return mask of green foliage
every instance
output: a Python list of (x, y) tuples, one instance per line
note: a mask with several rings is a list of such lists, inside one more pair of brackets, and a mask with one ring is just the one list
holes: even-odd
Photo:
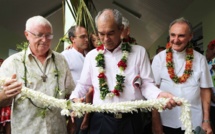
[[(88, 33), (96, 33), (94, 18), (93, 20), (91, 13), (96, 10), (94, 4), (92, 0), (69, 0), (65, 0), (63, 6), (63, 10), (65, 2), (67, 4), (70, 11), (72, 15), (75, 20), (77, 25), (82, 26), (83, 26), (87, 29)], [(69, 44), (71, 43), (67, 36), (67, 31), (66, 34), (61, 38), (60, 38), (58, 43), (54, 50), (57, 51), (58, 51), (59, 46), (64, 42), (68, 42)], [(70, 1), (71, 5), (70, 7), (69, 1)]]
[(29, 43), (26, 41), (22, 42), (21, 43), (16, 45), (18, 47), (16, 48), (18, 51), (27, 50)]
[(98, 54), (95, 59), (96, 59), (97, 63), (97, 67), (101, 67), (105, 68), (105, 66), (104, 55), (102, 54)]
[(131, 52), (131, 45), (127, 42), (123, 42), (121, 49), (122, 51), (126, 51)]

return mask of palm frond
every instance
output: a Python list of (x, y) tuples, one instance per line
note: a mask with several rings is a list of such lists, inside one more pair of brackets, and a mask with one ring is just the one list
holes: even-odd
[[(76, 25), (82, 26), (86, 28), (89, 34), (90, 33), (96, 33), (95, 23), (93, 18), (91, 14), (91, 12), (97, 11), (96, 10), (95, 6), (92, 0), (65, 0), (65, 1), (63, 2), (67, 4), (72, 15), (76, 22)], [(69, 39), (66, 39), (67, 35), (66, 37), (67, 31), (66, 34), (60, 39), (59, 40), (57, 47), (56, 46), (55, 51), (57, 51), (60, 44)], [(71, 5), (70, 7), (69, 1), (70, 1)], [(62, 8), (65, 9), (64, 7)], [(64, 6), (64, 4), (62, 5)], [(65, 22), (64, 23), (65, 25)]]

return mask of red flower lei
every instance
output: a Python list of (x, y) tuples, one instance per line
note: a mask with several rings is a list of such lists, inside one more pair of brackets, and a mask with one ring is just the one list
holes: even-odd
[(176, 74), (175, 76), (174, 68), (173, 57), (172, 51), (172, 47), (170, 43), (167, 43), (166, 48), (166, 64), (170, 78), (177, 84), (179, 83), (183, 83), (187, 81), (187, 80), (190, 76), (192, 73), (192, 67), (193, 63), (192, 65), (193, 59), (193, 50), (192, 45), (188, 45), (188, 47), (186, 49), (186, 63), (184, 72), (182, 76), (180, 77), (179, 78)]
[(131, 50), (131, 47), (129, 43), (125, 42), (123, 42), (121, 48), (121, 49), (123, 53), (121, 60), (119, 61), (117, 65), (120, 71), (120, 73), (118, 74), (116, 74), (116, 84), (113, 90), (111, 91), (109, 91), (109, 90), (106, 79), (107, 79), (105, 73), (105, 68), (104, 51), (104, 45), (102, 44), (96, 48), (98, 52), (98, 53), (97, 57), (96, 55), (97, 67), (99, 67), (99, 73), (98, 78), (99, 82), (100, 94), (100, 98), (104, 100), (107, 95), (110, 96), (120, 96), (120, 92), (123, 92), (124, 83), (125, 77), (122, 72), (126, 69), (127, 65), (126, 61), (127, 63), (128, 54)]

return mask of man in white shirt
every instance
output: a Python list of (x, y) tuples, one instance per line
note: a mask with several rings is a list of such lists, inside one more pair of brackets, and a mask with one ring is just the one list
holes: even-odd
[[(197, 126), (201, 126), (207, 133), (207, 134), (211, 134), (212, 132), (209, 120), (210, 120), (209, 112), (210, 110), (210, 105), (211, 87), (213, 87), (206, 59), (205, 57), (193, 49), (189, 42), (190, 42), (193, 36), (192, 27), (190, 23), (184, 18), (180, 18), (175, 20), (170, 24), (169, 28), (169, 32), (170, 40), (166, 47), (166, 51), (161, 52), (154, 57), (152, 65), (152, 69), (155, 79), (156, 84), (160, 87), (161, 90), (172, 93), (174, 95), (186, 99), (191, 105), (191, 118), (193, 127), (193, 131)], [(171, 110), (166, 110), (160, 113), (161, 117), (161, 121), (163, 126), (163, 130), (165, 134), (180, 134), (184, 133), (184, 127), (181, 123), (179, 119), (181, 112), (181, 107), (176, 107)], [(157, 126), (153, 128), (158, 131), (154, 132), (157, 134), (162, 134), (162, 128), (159, 120), (153, 124)], [(154, 119), (160, 119), (158, 114)]]
[[(89, 45), (88, 36), (87, 30), (84, 27), (80, 26), (72, 26), (68, 31), (68, 36), (72, 44), (72, 47), (63, 51), (62, 54), (65, 58), (66, 59), (70, 69), (73, 79), (76, 85), (80, 77), (82, 70), (86, 53)], [(76, 118), (75, 122), (72, 125), (74, 130), (70, 130), (78, 134), (80, 130), (83, 134), (86, 133), (87, 133), (86, 127), (88, 127), (85, 125), (88, 125), (88, 115), (86, 115), (83, 124), (82, 122), (83, 118)]]
[(75, 84), (77, 84), (77, 82), (80, 78), (80, 76), (83, 66), (84, 60), (86, 53), (86, 49), (87, 51), (89, 43), (88, 40), (88, 36), (87, 31), (84, 27), (80, 26), (73, 26), (69, 29), (68, 34), (69, 38), (72, 43), (72, 48), (67, 50), (64, 50), (62, 53), (62, 54), (66, 59), (69, 65), (70, 70)]
[[(122, 21), (122, 17), (121, 13), (117, 10), (107, 9), (102, 10), (104, 11), (99, 12), (95, 20), (98, 31), (99, 37), (103, 45), (102, 45), (91, 51), (86, 56), (83, 69), (80, 80), (77, 85), (73, 93), (71, 94), (70, 99), (75, 100), (84, 96), (85, 96), (88, 91), (89, 87), (94, 86), (93, 105), (108, 103), (141, 100), (145, 98), (149, 99), (162, 98), (160, 97), (172, 98), (173, 95), (162, 91), (156, 87), (153, 80), (152, 75), (150, 64), (146, 51), (142, 46), (136, 45), (128, 45), (128, 43), (122, 43), (120, 38), (123, 28)], [(143, 133), (142, 121), (140, 112), (134, 113), (120, 113), (116, 114), (104, 113), (98, 113), (96, 112), (92, 114), (90, 122), (90, 133), (95, 134), (108, 134), (112, 133), (135, 134), (139, 134)], [(142, 85), (141, 83), (138, 89), (133, 86), (133, 80), (140, 76)], [(176, 102), (171, 99), (168, 103), (166, 107), (170, 108), (176, 105)], [(131, 51), (129, 51), (131, 47)]]

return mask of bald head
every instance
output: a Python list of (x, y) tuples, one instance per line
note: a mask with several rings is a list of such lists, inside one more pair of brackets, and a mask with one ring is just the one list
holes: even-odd
[(98, 30), (98, 34), (101, 41), (105, 46), (108, 50), (112, 51), (119, 45), (121, 41), (120, 36), (122, 32), (123, 28), (122, 21), (122, 17), (121, 13), (117, 10), (107, 9), (102, 10), (104, 11), (99, 12), (95, 19), (96, 25)]
[(114, 9), (105, 9), (101, 11), (100, 11), (96, 17), (95, 20), (96, 26), (98, 29), (98, 21), (105, 21), (103, 22), (107, 21), (111, 21), (115, 20), (114, 21), (117, 25), (119, 29), (123, 26), (122, 23), (122, 15), (118, 10)]

